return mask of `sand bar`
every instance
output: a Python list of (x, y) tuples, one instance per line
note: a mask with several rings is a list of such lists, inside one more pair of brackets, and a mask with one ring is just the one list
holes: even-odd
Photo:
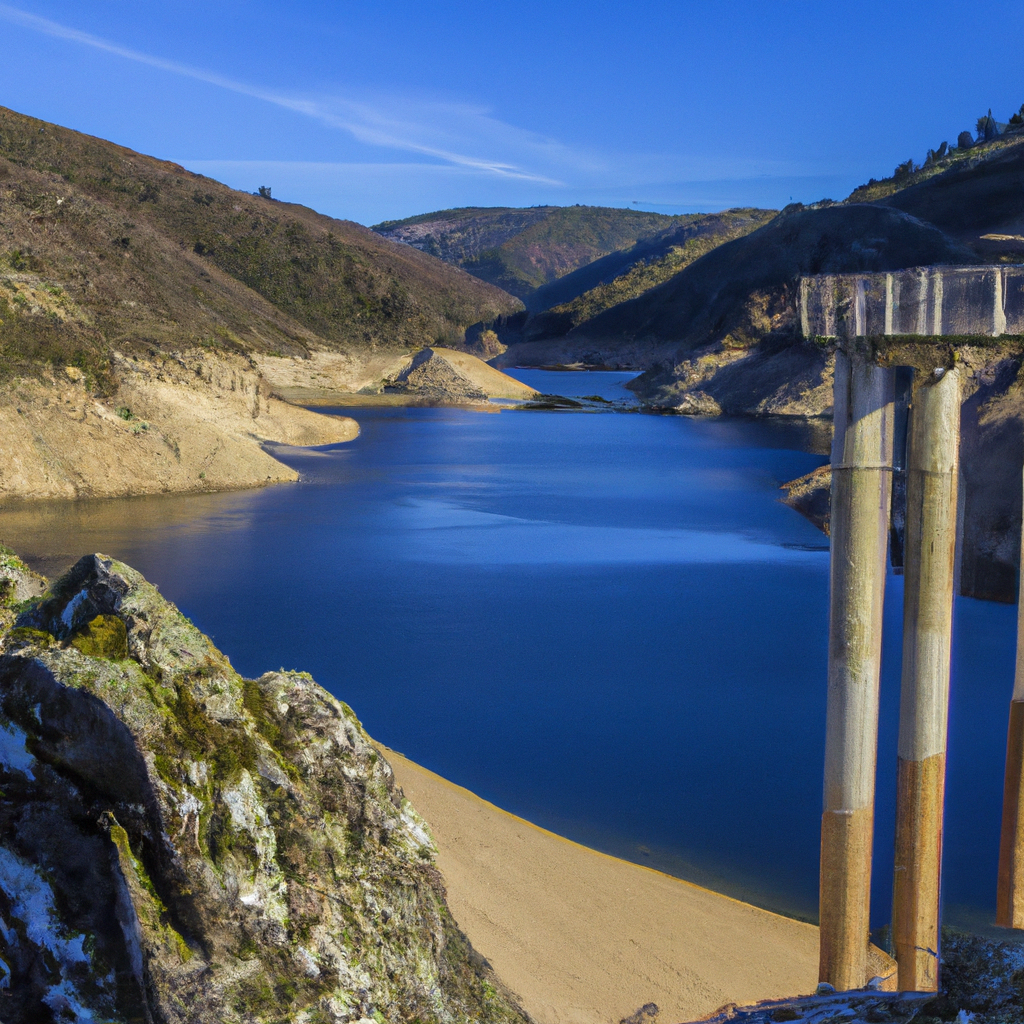
[(813, 992), (817, 984), (818, 928), (785, 918), (638, 865), (593, 851), (517, 818), (388, 749), (382, 748), (409, 800), (431, 826), (439, 851), (438, 865), (447, 883), (449, 904), (460, 926), (538, 1024), (614, 1024), (651, 1002), (659, 1007), (656, 1024), (695, 1020), (730, 1002), (741, 1004)]

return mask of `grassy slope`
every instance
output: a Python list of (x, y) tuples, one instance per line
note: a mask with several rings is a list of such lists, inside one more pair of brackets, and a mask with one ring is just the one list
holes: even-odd
[(519, 306), (508, 295), (422, 252), (386, 241), (360, 225), (324, 217), (306, 208), (259, 198), (116, 145), (0, 108), (0, 371), (11, 372), (42, 361), (77, 364), (102, 375), (106, 347), (225, 346), (243, 350), (300, 352), (314, 346), (350, 350), (409, 347), (459, 338), (467, 325)]
[(890, 270), (924, 264), (974, 262), (976, 257), (933, 226), (922, 223), (899, 211), (867, 205), (821, 207), (788, 211), (751, 234), (720, 246), (663, 284), (636, 299), (612, 307), (569, 334), (591, 339), (625, 337), (653, 342), (671, 341), (686, 350), (730, 337), (744, 345), (758, 340), (757, 315), (751, 316), (751, 304), (768, 308), (784, 300), (784, 295), (800, 274)]
[[(956, 150), (952, 156), (912, 175), (877, 183), (855, 191), (848, 202), (862, 195), (873, 196), (877, 204), (896, 208), (934, 224), (969, 246), (987, 262), (1021, 262), (1024, 258), (1024, 244), (1018, 237), (1024, 229), (1024, 134), (1000, 137), (964, 151)], [(1003, 238), (985, 238), (984, 235), (1003, 235)]]
[(378, 225), (374, 229), (391, 238), (402, 240), (459, 265), (476, 276), (526, 300), (532, 291), (608, 254), (634, 245), (638, 241), (688, 219), (625, 209), (575, 206), (571, 207), (539, 207), (520, 210), (503, 208), (450, 210)]
[(737, 209), (718, 214), (696, 215), (650, 239), (642, 240), (629, 249), (611, 254), (538, 291), (538, 299), (558, 298), (559, 293), (567, 297), (531, 318), (523, 334), (531, 340), (563, 335), (615, 305), (636, 298), (664, 282), (719, 245), (757, 229), (775, 216), (775, 211), (752, 209)]
[[(678, 345), (683, 351), (725, 339), (737, 328), (755, 342), (759, 333), (748, 312), (760, 295), (784, 306), (784, 292), (801, 273), (885, 270), (934, 263), (1020, 260), (1024, 245), (1011, 237), (1024, 229), (1024, 205), (1020, 198), (1024, 180), (1024, 136), (1008, 136), (961, 151), (914, 173), (863, 186), (841, 204), (789, 210), (779, 219), (702, 257), (674, 277), (640, 297), (613, 307), (577, 327), (568, 337), (587, 341), (625, 337)], [(988, 234), (1005, 235), (1004, 239), (985, 239)]]

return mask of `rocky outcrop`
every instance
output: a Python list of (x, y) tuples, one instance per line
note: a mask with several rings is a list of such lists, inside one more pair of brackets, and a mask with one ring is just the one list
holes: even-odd
[(810, 343), (796, 345), (765, 342), (760, 345), (735, 348), (716, 345), (695, 353), (680, 363), (645, 374), (626, 385), (650, 407), (688, 414), (698, 409), (704, 414), (770, 415), (817, 417), (831, 415), (833, 356), (820, 347)]
[(993, 941), (944, 928), (941, 950), (940, 991), (933, 993), (883, 991), (873, 985), (863, 990), (836, 993), (829, 985), (821, 985), (816, 995), (764, 1002), (747, 1007), (727, 1006), (713, 1016), (703, 1018), (703, 1024), (776, 1024), (781, 1021), (799, 1024), (834, 1021), (852, 1024), (935, 1024), (942, 1021), (963, 1024), (1020, 1024), (1024, 1017), (1020, 992), (1024, 977), (1024, 960), (1019, 943)]
[(803, 515), (827, 535), (830, 533), (830, 509), (831, 465), (825, 465), (782, 485), (785, 495), (782, 502)]
[(492, 331), (475, 334), (472, 346), (478, 354), (435, 346), (410, 353), (357, 357), (337, 353), (317, 352), (307, 359), (298, 358), (260, 357), (258, 366), (276, 394), (289, 401), (309, 405), (436, 404), (463, 404), (467, 402), (486, 402), (493, 398), (528, 400), (537, 394), (534, 390), (485, 363), (481, 357), (497, 341)]
[(46, 579), (29, 569), (10, 549), (0, 545), (0, 635), (11, 626), (15, 617), (15, 611), (22, 603), (42, 594), (46, 588)]
[(408, 365), (383, 385), (385, 394), (405, 394), (440, 402), (485, 401), (495, 398), (518, 400), (528, 400), (538, 395), (535, 390), (490, 366), (471, 354), (439, 347), (425, 348), (414, 356)]
[(256, 1022), (523, 1022), (523, 1016), (461, 934), (448, 912), (430, 833), (398, 789), (388, 763), (374, 750), (352, 711), (299, 672), (271, 672), (257, 680), (241, 679), (211, 642), (133, 569), (99, 555), (85, 557), (39, 597), (16, 603), (39, 584), (8, 554), (0, 603), (19, 616), (2, 638), (0, 661), (0, 1016), (8, 1024), (51, 1021)]

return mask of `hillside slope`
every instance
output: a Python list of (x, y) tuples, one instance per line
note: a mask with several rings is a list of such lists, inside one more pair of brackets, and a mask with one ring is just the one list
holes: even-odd
[(538, 289), (528, 303), (528, 308), (542, 311), (530, 316), (522, 332), (522, 341), (534, 341), (564, 335), (610, 307), (639, 296), (672, 277), (718, 245), (750, 233), (773, 218), (777, 211), (754, 209), (735, 209), (716, 214), (695, 215), (627, 249), (614, 252)]
[(1024, 136), (999, 138), (990, 144), (972, 147), (960, 160), (950, 160), (949, 166), (928, 175), (920, 175), (898, 190), (875, 200), (877, 204), (901, 210), (932, 223), (970, 247), (987, 262), (1023, 262), (1024, 256)]
[[(864, 269), (885, 270), (925, 263), (972, 263), (979, 257), (934, 227), (896, 210), (869, 205), (843, 206), (832, 204), (818, 209), (791, 208), (749, 234), (716, 247), (661, 284), (628, 301), (609, 307), (566, 333), (564, 337), (512, 345), (501, 361), (508, 363), (580, 362), (647, 370), (632, 386), (645, 401), (661, 407), (694, 409), (682, 396), (693, 390), (711, 395), (724, 412), (809, 412), (791, 392), (781, 390), (803, 362), (818, 378), (817, 384), (800, 384), (799, 393), (821, 385), (824, 366), (820, 353), (795, 336), (794, 283), (800, 274)], [(699, 411), (713, 411), (715, 405), (704, 403)], [(764, 360), (777, 369), (765, 374)], [(824, 412), (814, 399), (814, 415)], [(721, 387), (713, 380), (722, 372)]]
[(264, 443), (325, 444), (353, 438), (358, 431), (353, 421), (288, 408), (274, 398), (260, 368), (260, 360), (284, 356), (309, 364), (327, 352), (344, 362), (360, 387), (393, 361), (430, 344), (461, 344), (467, 324), (522, 308), (516, 299), (455, 267), (354, 224), (246, 193), (122, 147), (0, 108), (0, 496), (38, 497), (122, 494), (246, 487), (297, 477), (263, 450)]
[(626, 209), (575, 206), (571, 207), (499, 208), (467, 208), (443, 211), (375, 225), (373, 231), (446, 260), (522, 299), (530, 309), (539, 309), (532, 294), (542, 286), (600, 258), (689, 219)]
[(279, 350), (300, 355), (313, 348), (373, 350), (460, 339), (467, 324), (517, 308), (515, 299), (459, 270), (408, 246), (394, 244), (358, 225), (325, 217), (305, 208), (239, 192), (173, 164), (140, 155), (122, 147), (0, 108), (0, 342), (6, 367), (37, 359), (101, 363), (105, 344), (125, 351), (147, 346), (224, 345), (247, 351)]

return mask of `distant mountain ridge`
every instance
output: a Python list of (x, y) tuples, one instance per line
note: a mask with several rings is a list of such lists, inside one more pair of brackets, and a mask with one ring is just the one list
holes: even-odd
[(522, 209), (508, 208), (465, 208), (440, 211), (376, 225), (372, 229), (392, 241), (400, 241), (462, 267), (470, 273), (522, 299), (530, 307), (535, 290), (605, 256), (688, 220), (688, 216), (671, 216), (628, 209), (581, 206), (562, 207), (548, 206)]
[(614, 252), (538, 290), (527, 303), (527, 308), (541, 311), (530, 318), (523, 333), (526, 340), (563, 335), (611, 307), (637, 297), (671, 277), (722, 243), (752, 232), (776, 216), (777, 211), (748, 208), (725, 211), (721, 213), (689, 216), (684, 221), (637, 243), (631, 248)]

